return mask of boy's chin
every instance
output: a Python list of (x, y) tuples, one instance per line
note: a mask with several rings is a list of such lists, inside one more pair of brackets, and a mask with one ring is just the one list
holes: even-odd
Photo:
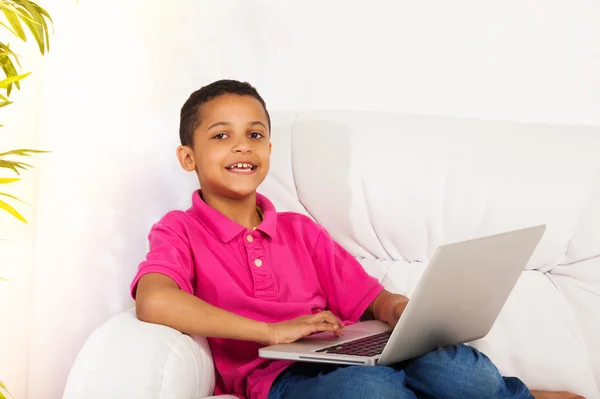
[(225, 191), (224, 189), (223, 191), (228, 194), (226, 195), (231, 198), (242, 199), (254, 194), (255, 194), (258, 187), (254, 185), (250, 185), (252, 186), (234, 187), (227, 187)]
[[(206, 181), (203, 189), (210, 192), (214, 195), (225, 198), (234, 199), (243, 199), (255, 194), (257, 189), (264, 179), (256, 176), (258, 178), (246, 179), (235, 179), (230, 180), (226, 179), (218, 180)], [(202, 188), (202, 181), (201, 181), (200, 184)]]

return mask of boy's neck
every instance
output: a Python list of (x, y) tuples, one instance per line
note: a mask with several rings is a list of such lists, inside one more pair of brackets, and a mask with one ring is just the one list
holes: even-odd
[(256, 193), (253, 193), (242, 199), (232, 199), (220, 197), (207, 192), (202, 192), (202, 198), (204, 202), (230, 219), (250, 230), (254, 229), (262, 222), (256, 208)]

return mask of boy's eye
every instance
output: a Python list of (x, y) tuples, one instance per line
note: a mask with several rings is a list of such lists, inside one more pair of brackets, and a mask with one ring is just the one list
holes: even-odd
[(225, 138), (228, 137), (226, 133), (219, 133), (217, 134), (212, 138), (220, 140)]
[(265, 136), (261, 133), (257, 132), (251, 132), (250, 135), (250, 137), (254, 139), (258, 139), (263, 137)]

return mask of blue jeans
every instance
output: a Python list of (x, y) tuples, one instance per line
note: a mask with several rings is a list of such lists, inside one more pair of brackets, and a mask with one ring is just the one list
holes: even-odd
[(527, 387), (516, 377), (502, 377), (496, 367), (486, 355), (464, 344), (434, 351), (415, 359), (390, 366), (340, 366), (327, 364), (297, 363), (281, 374), (271, 388), (268, 399), (402, 399), (427, 398), (486, 399), (507, 398), (534, 399)]

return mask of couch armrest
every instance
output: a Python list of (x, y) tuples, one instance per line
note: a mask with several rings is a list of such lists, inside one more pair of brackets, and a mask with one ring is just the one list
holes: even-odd
[(63, 399), (92, 399), (171, 398), (204, 398), (213, 394), (215, 383), (214, 366), (210, 350), (206, 339), (202, 337), (193, 338), (169, 327), (143, 322), (137, 319), (134, 308), (112, 318), (91, 334), (78, 355), (69, 375)]

